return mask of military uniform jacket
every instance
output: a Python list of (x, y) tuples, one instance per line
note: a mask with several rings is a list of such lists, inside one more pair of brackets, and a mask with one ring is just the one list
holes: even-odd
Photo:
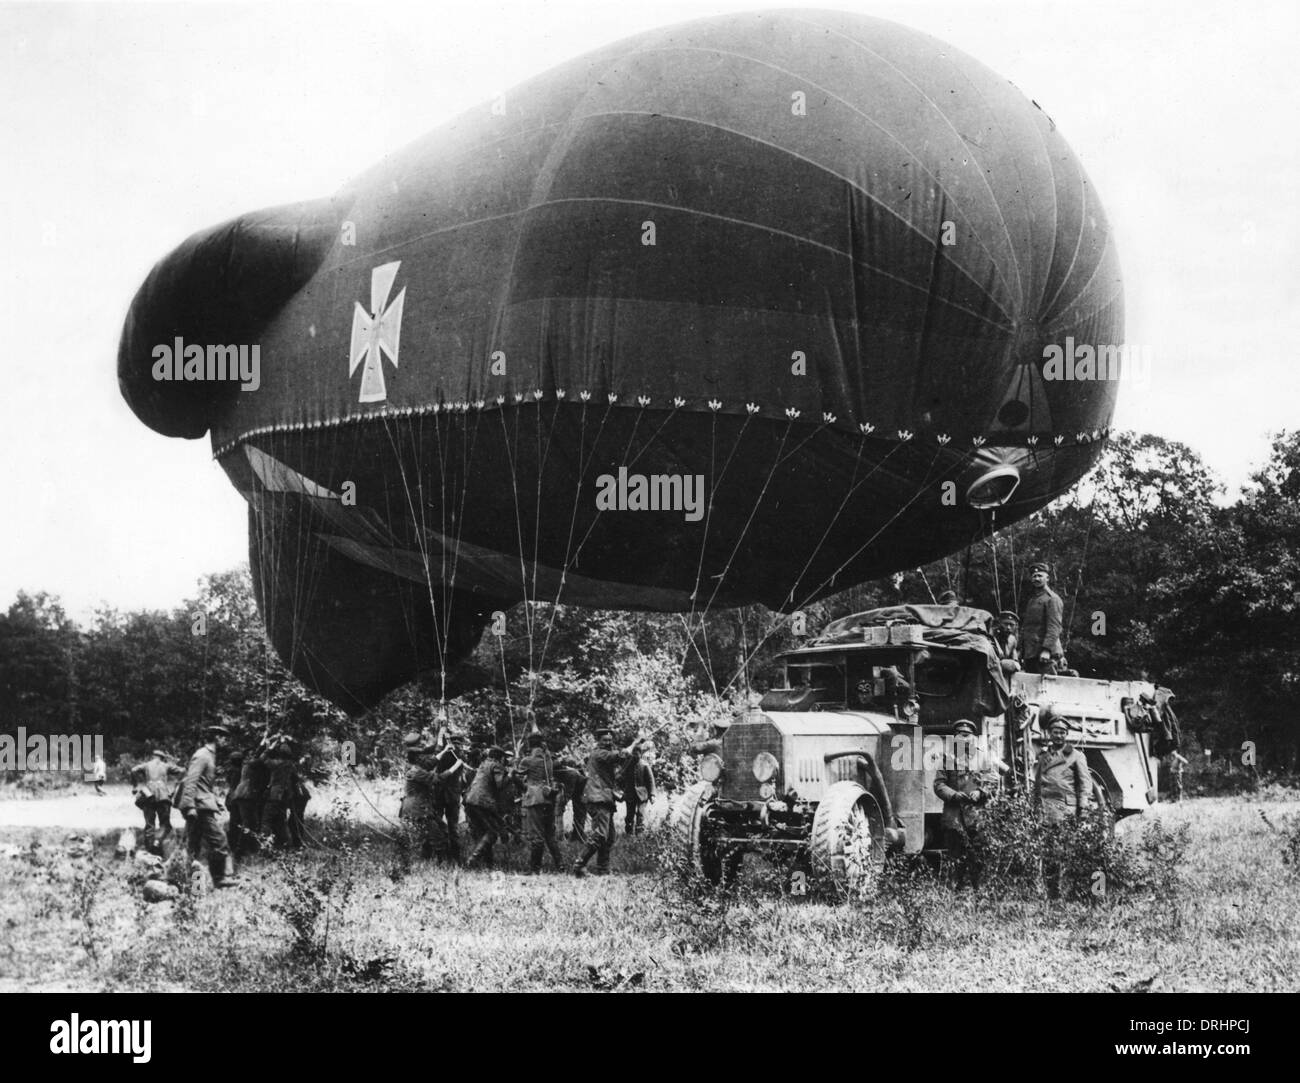
[(245, 761), (242, 767), (239, 782), (231, 796), (231, 800), (261, 800), (264, 796), (268, 780), (268, 773), (266, 765), (260, 758), (253, 758)]
[(553, 758), (547, 750), (534, 748), (518, 764), (515, 769), (524, 786), (523, 807), (553, 804), (553, 798), (546, 796), (546, 787), (555, 785), (555, 770)]
[(434, 800), (441, 806), (459, 805), (464, 791), (464, 766), (453, 763), (452, 767), (438, 774), (434, 787)]
[(291, 758), (275, 756), (266, 760), (265, 767), (268, 777), (265, 795), (266, 801), (287, 804), (292, 802), (297, 794), (298, 784), (297, 763)]
[(470, 785), (465, 800), (466, 805), (493, 810), (499, 809), (502, 794), (507, 791), (509, 784), (509, 772), (503, 763), (487, 757), (479, 766)]
[(1022, 648), (1022, 658), (1035, 659), (1046, 649), (1054, 658), (1063, 655), (1060, 637), (1062, 629), (1063, 611), (1062, 598), (1048, 587), (1028, 599), (1021, 623), (1020, 641)]
[(1048, 748), (1039, 754), (1035, 778), (1034, 803), (1049, 801), (1063, 803), (1072, 809), (1085, 807), (1092, 788), (1091, 774), (1084, 755), (1067, 742), (1059, 752)]
[(572, 767), (559, 767), (555, 773), (555, 778), (558, 785), (562, 787), (564, 799), (582, 801), (587, 779), (585, 773)]
[(138, 792), (152, 801), (168, 801), (170, 796), (169, 777), (175, 770), (162, 760), (155, 757), (148, 760), (132, 769), (131, 778)]
[(216, 791), (217, 773), (215, 752), (205, 745), (194, 752), (181, 785), (181, 795), (178, 807), (183, 814), (191, 810), (215, 812), (221, 810)]
[(650, 765), (638, 759), (628, 765), (624, 770), (622, 780), (626, 797), (630, 790), (637, 801), (647, 802), (655, 793), (655, 783), (653, 771)]
[[(980, 808), (996, 790), (998, 783), (998, 772), (981, 753), (977, 752), (969, 756), (947, 757), (943, 769), (938, 772), (933, 787), (935, 794), (943, 800), (942, 827), (954, 829), (971, 829), (977, 826), (980, 816)], [(978, 804), (969, 804), (958, 799), (959, 795), (973, 793), (978, 790), (982, 794)]]
[(420, 819), (432, 816), (434, 811), (433, 791), (438, 775), (430, 757), (423, 757), (407, 765), (404, 794), (399, 816), (406, 819)]
[(619, 770), (626, 757), (626, 753), (610, 749), (597, 748), (589, 756), (586, 767), (587, 781), (583, 797), (584, 802), (590, 805), (599, 804), (614, 804)]

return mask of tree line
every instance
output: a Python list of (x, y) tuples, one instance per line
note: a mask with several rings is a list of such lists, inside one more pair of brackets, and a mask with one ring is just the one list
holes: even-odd
[[(112, 761), (135, 758), (156, 744), (187, 755), (203, 722), (223, 717), (238, 724), (247, 743), (270, 729), (310, 739), (319, 752), (352, 741), (359, 761), (381, 771), (398, 762), (401, 733), (430, 723), (439, 707), (469, 739), (516, 741), (533, 717), (580, 752), (597, 724), (612, 724), (620, 736), (649, 735), (670, 762), (675, 751), (768, 682), (764, 674), (780, 652), (799, 644), (789, 617), (758, 606), (693, 615), (601, 611), (531, 602), (531, 614), (510, 613), (505, 636), (485, 635), (473, 657), (452, 675), (442, 705), (435, 675), (399, 689), (363, 718), (349, 718), (289, 676), (263, 633), (247, 567), (207, 576), (195, 594), (170, 611), (98, 609), (84, 627), (68, 617), (56, 596), (21, 592), (0, 618), (0, 719), (6, 731), (102, 733)], [(1254, 741), (1262, 771), (1290, 772), (1300, 768), (1300, 721), (1293, 703), (1300, 688), (1300, 431), (1276, 435), (1266, 461), (1234, 501), (1198, 455), (1182, 443), (1124, 432), (1110, 439), (1096, 468), (1079, 486), (1038, 514), (943, 560), (835, 595), (804, 610), (810, 634), (834, 617), (881, 605), (931, 601), (952, 589), (969, 605), (1020, 611), (1030, 561), (1047, 560), (1065, 604), (1067, 656), (1082, 676), (1152, 680), (1173, 688), (1185, 727), (1204, 746), (1227, 749)]]

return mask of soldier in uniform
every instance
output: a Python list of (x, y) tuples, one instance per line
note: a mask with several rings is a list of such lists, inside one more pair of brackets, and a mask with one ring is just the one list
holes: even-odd
[(1035, 591), (1026, 603), (1023, 617), (1020, 622), (1022, 655), (1024, 667), (1027, 672), (1054, 675), (1064, 666), (1061, 638), (1063, 623), (1063, 603), (1061, 597), (1049, 587), (1049, 567), (1041, 562), (1030, 565), (1030, 578)]
[(710, 732), (707, 738), (692, 743), (687, 747), (690, 753), (701, 756), (709, 754), (721, 755), (722, 739), (730, 725), (730, 720), (716, 719), (710, 726)]
[(162, 750), (155, 749), (147, 760), (132, 769), (131, 777), (135, 790), (135, 804), (141, 809), (145, 823), (145, 847), (162, 854), (163, 846), (172, 834), (172, 825), (170, 820), (172, 779), (179, 774), (179, 769)]
[(229, 756), (224, 769), (225, 792), (224, 801), (228, 814), (227, 836), (232, 854), (237, 855), (241, 852), (243, 840), (246, 832), (255, 829), (256, 825), (244, 826), (240, 808), (233, 800), (233, 795), (236, 790), (241, 776), (244, 753), (236, 750)]
[(1176, 750), (1170, 753), (1169, 762), (1171, 773), (1171, 797), (1174, 802), (1180, 802), (1184, 791), (1184, 770), (1189, 761)]
[(992, 631), (994, 648), (1004, 674), (1009, 680), (1012, 674), (1020, 670), (1021, 666), (1017, 659), (1019, 640), (1019, 619), (1015, 613), (1008, 611), (1000, 611), (994, 621)]
[(623, 788), (625, 807), (625, 834), (631, 835), (644, 831), (643, 807), (653, 801), (655, 794), (655, 780), (653, 770), (638, 749), (632, 756), (620, 776)]
[[(438, 821), (438, 838), (442, 849), (435, 855), (439, 861), (460, 862), (459, 823), (464, 783), (465, 766), (453, 739), (449, 740), (440, 752), (439, 773), (433, 789), (433, 800), (434, 816)], [(453, 761), (445, 767), (441, 766), (444, 760)]]
[(481, 860), (483, 865), (489, 868), (493, 867), (493, 845), (505, 832), (500, 810), (501, 797), (510, 787), (510, 774), (504, 763), (505, 751), (496, 745), (490, 747), (476, 771), (467, 793), (464, 804), (472, 841), (466, 867), (473, 867)]
[(515, 772), (515, 755), (510, 749), (506, 749), (502, 761), (508, 772), (508, 783), (500, 792), (498, 809), (502, 818), (503, 832), (502, 838), (510, 845), (521, 837), (522, 829), (522, 812), (520, 806), (522, 793), (518, 777)]
[(587, 816), (584, 795), (586, 783), (586, 775), (577, 761), (566, 759), (559, 764), (556, 773), (556, 780), (561, 789), (557, 802), (556, 820), (557, 830), (562, 830), (565, 805), (569, 804), (572, 808), (572, 826), (567, 836), (570, 840), (585, 844), (587, 840), (585, 828)]
[(592, 856), (597, 856), (596, 875), (606, 875), (609, 871), (609, 864), (613, 841), (616, 781), (622, 766), (633, 753), (641, 747), (638, 740), (626, 750), (618, 751), (614, 749), (612, 730), (605, 728), (597, 730), (597, 746), (589, 756), (586, 767), (587, 780), (584, 796), (590, 822), (589, 839), (573, 869), (575, 875), (582, 876)]
[(304, 845), (305, 812), (313, 794), (303, 778), (303, 770), (307, 767), (308, 759), (305, 755), (296, 765), (293, 797), (289, 811), (288, 822), (288, 833), (291, 848), (298, 849)]
[(265, 764), (267, 772), (267, 783), (264, 799), (260, 829), (263, 836), (271, 836), (276, 849), (288, 848), (290, 840), (287, 821), (290, 809), (297, 795), (297, 766), (290, 741), (286, 738), (277, 738), (270, 742)]
[(178, 806), (186, 822), (188, 848), (192, 860), (198, 860), (203, 848), (207, 849), (210, 873), (216, 887), (234, 886), (239, 880), (227, 872), (227, 864), (230, 857), (226, 835), (218, 820), (221, 804), (216, 792), (217, 774), (217, 753), (221, 744), (228, 736), (228, 729), (222, 725), (211, 725), (204, 729), (204, 742), (193, 754), (180, 787)]
[(1072, 816), (1082, 816), (1093, 786), (1091, 775), (1085, 758), (1068, 740), (1068, 723), (1049, 706), (1040, 718), (1040, 724), (1046, 727), (1049, 746), (1038, 755), (1032, 799), (1049, 823), (1058, 823)]
[(240, 839), (230, 839), (237, 857), (246, 852), (256, 852), (259, 847), (257, 834), (261, 829), (263, 805), (268, 776), (266, 765), (261, 755), (256, 752), (251, 752), (244, 757), (237, 785), (227, 799), (233, 823), (237, 814), (242, 830)]
[(524, 786), (523, 807), (526, 834), (530, 843), (530, 874), (540, 874), (544, 851), (549, 852), (557, 870), (563, 869), (563, 861), (555, 836), (555, 813), (557, 790), (554, 761), (541, 733), (533, 732), (527, 738), (529, 750), (515, 768), (516, 774)]
[(436, 833), (433, 820), (433, 800), (432, 789), (436, 776), (431, 750), (419, 733), (413, 731), (406, 734), (403, 741), (407, 762), (404, 792), (398, 817), (408, 823), (410, 829), (420, 843), (422, 856), (428, 858), (434, 854)]
[(973, 722), (962, 719), (955, 724), (953, 746), (946, 755), (943, 767), (937, 774), (933, 787), (935, 794), (943, 800), (942, 826), (945, 852), (943, 863), (945, 875), (959, 890), (968, 878), (972, 888), (979, 888), (981, 865), (973, 846), (978, 840), (980, 810), (996, 792), (999, 770), (1006, 767), (976, 745), (977, 728)]

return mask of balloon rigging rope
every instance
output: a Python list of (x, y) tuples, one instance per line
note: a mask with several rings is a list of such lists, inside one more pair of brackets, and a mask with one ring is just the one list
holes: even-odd
[(781, 454), (784, 449), (794, 423), (793, 419), (787, 421), (775, 459), (754, 501), (744, 525), (735, 542), (705, 607), (706, 613), (721, 589), (752, 522), (762, 504), (771, 482), (781, 461)]
[(1000, 612), (1003, 608), (1000, 585), (999, 571), (996, 540), (996, 511), (991, 511), (991, 529), (988, 541), (992, 558), (996, 605)]
[(1062, 651), (1069, 644), (1071, 627), (1077, 604), (1078, 596), (1080, 592), (1085, 571), (1092, 529), (1093, 517), (1089, 514), (1082, 557), (1077, 574), (1075, 591), (1071, 600), (1070, 614), (1063, 631)]
[[(414, 523), (416, 513), (406, 472), (399, 446), (393, 436), (390, 420), (385, 416), (384, 421), (385, 431), (397, 462), (407, 503)], [(432, 570), (429, 558), (427, 538), (421, 529), (417, 542), (425, 575), (425, 580), (431, 612), (435, 606), (432, 583)], [(441, 667), (445, 677), (445, 648), (438, 625), (435, 612), (433, 621), (436, 648), (444, 661)], [(423, 523), (422, 512), (420, 518)]]
[[(537, 598), (537, 577), (540, 558), (539, 552), (541, 533), (541, 510), (544, 472), (554, 438), (560, 407), (558, 397), (555, 402), (544, 451), (541, 450), (541, 402), (537, 406), (537, 441), (539, 446), (534, 531), (532, 595)], [(529, 706), (532, 707), (535, 701), (535, 682), (530, 677), (529, 688)], [(562, 569), (560, 577), (561, 585), (557, 586), (557, 600), (562, 592), (564, 573), (567, 569)], [(537, 663), (538, 672), (544, 667), (545, 650)], [(549, 625), (548, 632), (543, 641), (544, 647), (549, 641)], [(530, 639), (530, 660), (532, 644)]]
[(901, 443), (895, 444), (886, 452), (861, 480), (857, 478), (865, 443), (860, 442), (858, 449), (850, 485), (818, 541), (810, 553), (798, 575), (794, 580), (788, 598), (788, 602), (793, 602), (795, 592), (825, 543), (835, 525), (855, 493), (881, 469), (892, 455), (901, 447)]
[(515, 410), (515, 427), (516, 445), (512, 449), (504, 409), (498, 411), (502, 426), (503, 442), (508, 458), (508, 475), (510, 480), (515, 510), (515, 520), (520, 570), (520, 587), (524, 594), (524, 608), (525, 630), (529, 645), (529, 672), (533, 670), (532, 615), (527, 594), (528, 577), (525, 562), (519, 492), (515, 468), (515, 452), (517, 448), (519, 411)]
[[(714, 411), (711, 432), (710, 468), (713, 473), (697, 565), (696, 577), (691, 596), (691, 606), (688, 622), (688, 630), (693, 642), (694, 632), (692, 628), (697, 607), (704, 562), (713, 512), (715, 496), (740, 446), (752, 415), (746, 413), (731, 450), (719, 473), (716, 469), (717, 428), (717, 413)], [(711, 648), (705, 632), (705, 652), (707, 659), (703, 658), (711, 685), (716, 690), (717, 684), (712, 665)], [(699, 621), (702, 631), (706, 628), (703, 612)], [(684, 651), (683, 664), (687, 655)], [(695, 651), (699, 656), (698, 646)]]
[[(544, 667), (563, 589), (565, 578), (570, 565), (570, 557), (581, 498), (583, 484), (590, 462), (586, 455), (587, 402), (581, 405), (578, 459), (579, 469), (576, 475), (574, 494), (563, 564), (550, 610), (546, 634), (543, 641), (539, 668)], [(595, 453), (594, 445), (598, 443), (608, 412), (603, 416), (593, 446), (592, 457)]]
[[(808, 593), (804, 600), (798, 603), (795, 608), (801, 608), (812, 600), (823, 587), (833, 582), (837, 575), (863, 552), (890, 526), (931, 486), (931, 473), (942, 455), (942, 450), (939, 450), (927, 469), (926, 477), (913, 495), (879, 528), (853, 553), (828, 576)], [(761, 638), (723, 689), (723, 695), (727, 692), (754, 657), (776, 630), (776, 626), (772, 626)]]

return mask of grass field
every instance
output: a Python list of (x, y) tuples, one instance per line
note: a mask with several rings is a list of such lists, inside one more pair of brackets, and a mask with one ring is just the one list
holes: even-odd
[(518, 875), (524, 851), (516, 845), (504, 873), (466, 872), (415, 862), (405, 869), (377, 816), (367, 823), (338, 805), (334, 817), (308, 822), (323, 846), (289, 858), (250, 861), (244, 888), (149, 905), (129, 881), (130, 866), (113, 854), (117, 830), (92, 835), (94, 846), (69, 847), (68, 827), (0, 826), (0, 990), (236, 990), (367, 989), (484, 990), (797, 990), (1104, 991), (1118, 989), (1259, 991), (1300, 989), (1300, 879), (1282, 859), (1283, 838), (1259, 814), (1285, 829), (1300, 816), (1300, 794), (1276, 790), (1247, 798), (1200, 799), (1162, 807), (1120, 825), (1121, 835), (1136, 840), (1151, 819), (1191, 832), (1178, 880), (1164, 900), (1141, 894), (1092, 906), (1029, 895), (953, 893), (928, 874), (916, 874), (865, 904), (784, 896), (752, 868), (732, 894), (684, 891), (661, 869), (659, 833), (616, 844), (615, 875), (605, 879)]

